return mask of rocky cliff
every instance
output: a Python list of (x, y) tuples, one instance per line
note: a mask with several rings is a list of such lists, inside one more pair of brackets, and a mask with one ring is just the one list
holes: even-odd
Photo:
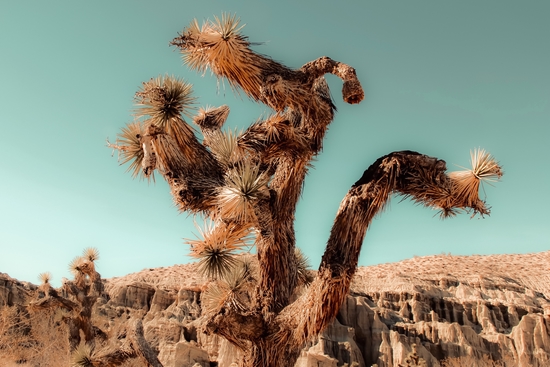
[[(367, 366), (394, 367), (404, 363), (415, 344), (417, 352), (429, 367), (441, 366), (443, 360), (475, 366), (550, 366), (550, 252), (522, 255), (467, 256), (441, 255), (415, 258), (397, 263), (360, 268), (355, 276), (350, 293), (332, 325), (304, 349), (297, 363), (299, 367)], [(96, 304), (95, 314), (99, 321), (99, 327), (105, 329), (132, 316), (142, 318), (146, 337), (165, 367), (204, 366), (230, 367), (240, 352), (222, 338), (203, 334), (197, 321), (201, 314), (200, 299), (202, 281), (195, 271), (195, 266), (191, 264), (165, 268), (149, 269), (122, 277), (105, 280), (105, 296)], [(24, 304), (33, 290), (34, 285), (20, 283), (0, 273), (0, 305)]]

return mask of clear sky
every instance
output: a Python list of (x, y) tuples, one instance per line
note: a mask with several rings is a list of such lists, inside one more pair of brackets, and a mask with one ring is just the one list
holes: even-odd
[(497, 187), (484, 186), (488, 202), (492, 207), (491, 217), (470, 219), (468, 214), (442, 221), (434, 211), (394, 199), (388, 209), (372, 223), (363, 247), (360, 265), (398, 261), (415, 255), (521, 253), (550, 250), (550, 171), (548, 167), (550, 131), (550, 2), (546, 1), (286, 1), (129, 1), (13, 1), (3, 0), (0, 5), (0, 152), (2, 171), (0, 178), (0, 271), (22, 280), (37, 282), (37, 274), (51, 270), (56, 285), (62, 276), (69, 277), (66, 265), (86, 247), (97, 247), (102, 255), (97, 268), (104, 277), (119, 276), (144, 269), (189, 262), (183, 238), (194, 237), (193, 218), (175, 210), (167, 185), (158, 176), (156, 184), (132, 179), (104, 144), (107, 137), (114, 141), (121, 127), (132, 120), (133, 96), (143, 81), (166, 73), (180, 76), (193, 84), (198, 106), (229, 104), (231, 111), (227, 126), (244, 128), (270, 109), (233, 94), (229, 88), (217, 87), (216, 78), (207, 73), (204, 77), (184, 67), (178, 52), (168, 44), (194, 17), (201, 21), (224, 12), (236, 13), (246, 25), (243, 31), (253, 41), (265, 43), (255, 49), (294, 68), (323, 55), (354, 66), (366, 90), (366, 99), (359, 105), (346, 105), (341, 98), (341, 83), (336, 77), (328, 76), (338, 112), (325, 141), (325, 146), (307, 179), (296, 219), (297, 242), (317, 268), (338, 206), (350, 186), (376, 158), (392, 151), (410, 149), (446, 160), (450, 171), (469, 164), (469, 150), (480, 146), (494, 154), (504, 167), (505, 175)]

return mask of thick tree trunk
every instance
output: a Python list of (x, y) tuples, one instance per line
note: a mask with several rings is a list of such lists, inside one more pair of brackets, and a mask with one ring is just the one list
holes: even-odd
[[(265, 318), (261, 315), (256, 315), (256, 319), (248, 319), (248, 329), (257, 331), (247, 335), (239, 334), (230, 331), (237, 319), (219, 315), (218, 323), (214, 322), (210, 324), (211, 330), (225, 336), (230, 335), (229, 340), (247, 340), (253, 343), (241, 365), (248, 367), (258, 367), (262, 366), (285, 367), (293, 365), (306, 342), (319, 334), (333, 321), (349, 291), (350, 284), (356, 270), (361, 247), (369, 224), (375, 215), (382, 210), (393, 193), (412, 197), (415, 201), (441, 209), (443, 216), (456, 209), (469, 209), (481, 214), (489, 214), (483, 202), (462, 195), (462, 190), (457, 190), (456, 179), (445, 174), (446, 166), (445, 162), (416, 152), (402, 151), (392, 153), (380, 158), (365, 171), (363, 175), (352, 187), (341, 203), (316, 278), (301, 297), (273, 317)], [(491, 173), (496, 176), (501, 176), (500, 167), (496, 163)]]

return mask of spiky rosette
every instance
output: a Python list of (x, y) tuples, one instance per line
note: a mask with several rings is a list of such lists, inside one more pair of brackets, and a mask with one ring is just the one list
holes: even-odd
[(207, 288), (203, 295), (203, 302), (207, 312), (217, 311), (224, 306), (229, 307), (237, 311), (245, 311), (250, 301), (250, 297), (247, 292), (247, 284), (249, 284), (251, 279), (251, 269), (238, 260), (232, 270), (227, 272), (224, 278), (210, 284)]
[(69, 264), (69, 271), (74, 275), (82, 274), (82, 266), (85, 261), (86, 260), (82, 257), (80, 256), (76, 256)]
[(190, 116), (189, 112), (195, 100), (191, 95), (192, 90), (191, 85), (178, 78), (166, 76), (164, 77), (160, 76), (142, 84), (143, 88), (136, 93), (136, 97), (138, 108), (136, 111), (136, 117), (147, 117), (145, 123), (148, 127), (147, 132), (150, 136), (149, 127), (153, 127), (166, 134), (172, 137), (180, 150), (186, 152), (196, 139), (193, 129), (184, 121), (181, 115), (184, 114)]
[(52, 278), (52, 276), (51, 272), (43, 272), (38, 275), (38, 278), (42, 284), (49, 284)]
[(252, 205), (264, 195), (266, 190), (269, 177), (261, 173), (259, 167), (247, 161), (240, 162), (232, 169), (228, 171), (226, 175), (225, 186), (220, 189), (217, 199), (220, 208), (219, 215), (223, 218), (229, 218), (242, 223), (247, 223), (253, 220), (254, 214)]
[(217, 279), (222, 277), (235, 266), (234, 249), (225, 247), (219, 243), (214, 243), (212, 244), (206, 244), (200, 253), (193, 256), (200, 258), (198, 271), (210, 279)]
[(236, 162), (242, 158), (242, 152), (238, 145), (238, 132), (229, 130), (230, 131), (217, 131), (212, 133), (208, 140), (209, 146), (212, 152), (216, 158), (223, 166), (227, 167)]
[(220, 129), (225, 122), (228, 116), (230, 110), (227, 105), (223, 105), (216, 108), (210, 107), (200, 108), (197, 114), (193, 119), (193, 122), (197, 125), (203, 130), (216, 130)]
[[(107, 143), (108, 146), (119, 151), (120, 159), (120, 165), (131, 162), (127, 170), (132, 172), (132, 177), (136, 177), (141, 174), (144, 177), (148, 178), (152, 177), (153, 170), (146, 171), (141, 168), (145, 166), (154, 166), (156, 162), (144, 162), (145, 154), (143, 144), (141, 140), (144, 134), (144, 128), (141, 122), (135, 121), (122, 128), (120, 133), (117, 136), (116, 144)], [(152, 156), (147, 159), (151, 160)]]
[(487, 152), (483, 149), (474, 149), (471, 153), (471, 162), (472, 168), (462, 171), (448, 173), (452, 183), (452, 191), (453, 201), (455, 202), (454, 206), (473, 208), (475, 210), (484, 213), (485, 205), (479, 198), (479, 187), (484, 182), (494, 182), (502, 177), (503, 173), (501, 168), (496, 160)]
[(93, 247), (88, 247), (83, 250), (83, 255), (81, 256), (91, 262), (94, 262), (99, 259), (99, 251), (97, 248)]
[(235, 266), (231, 271), (227, 273), (225, 278), (223, 279), (227, 284), (230, 289), (234, 291), (242, 290), (247, 284), (255, 281), (255, 276), (256, 270), (253, 265), (251, 260), (245, 255), (239, 257)]
[(227, 298), (229, 290), (226, 285), (222, 282), (214, 282), (209, 284), (205, 291), (202, 293), (201, 302), (203, 306), (206, 313), (217, 312), (224, 304)]
[(71, 358), (71, 367), (94, 367), (92, 356), (92, 349), (90, 345), (86, 344), (81, 344), (73, 351)]
[(189, 111), (193, 106), (195, 99), (192, 95), (192, 85), (177, 77), (165, 75), (150, 79), (148, 82), (144, 82), (141, 89), (137, 92), (135, 97), (137, 108), (135, 112), (137, 118), (147, 116), (151, 124), (163, 127), (174, 119), (181, 118), (182, 113), (189, 116)]
[(224, 278), (226, 274), (234, 268), (237, 263), (235, 256), (236, 252), (249, 244), (251, 232), (249, 228), (235, 224), (216, 223), (206, 223), (204, 229), (199, 228), (200, 236), (203, 239), (193, 240), (187, 239), (186, 242), (191, 245), (191, 255), (199, 259), (199, 271), (207, 277), (211, 279), (217, 279)]
[(227, 78), (232, 87), (240, 87), (250, 96), (255, 99), (260, 99), (260, 89), (262, 82), (262, 73), (279, 65), (272, 60), (252, 51), (247, 37), (240, 34), (241, 29), (240, 20), (234, 15), (222, 14), (221, 18), (215, 17), (215, 21), (207, 21), (200, 27), (196, 19), (176, 38), (171, 43), (179, 48), (183, 56), (184, 62), (192, 69), (203, 72), (209, 69), (219, 77)]

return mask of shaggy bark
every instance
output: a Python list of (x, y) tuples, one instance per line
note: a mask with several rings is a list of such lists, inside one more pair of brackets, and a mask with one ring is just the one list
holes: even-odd
[[(446, 166), (444, 161), (409, 151), (403, 151), (389, 154), (378, 159), (352, 187), (341, 203), (318, 272), (317, 277), (302, 296), (277, 314), (262, 318), (257, 317), (247, 319), (248, 330), (259, 330), (255, 334), (235, 332), (234, 327), (244, 315), (228, 317), (221, 314), (211, 318), (210, 330), (226, 337), (230, 340), (237, 340), (234, 344), (243, 346), (243, 339), (253, 343), (246, 366), (288, 366), (293, 364), (306, 341), (318, 334), (333, 320), (348, 293), (351, 280), (355, 272), (363, 240), (369, 224), (375, 215), (382, 210), (392, 194), (398, 194), (408, 196), (426, 205), (439, 207), (443, 212), (456, 208), (463, 209), (468, 208), (468, 201), (453, 190), (453, 181), (445, 174)], [(487, 208), (476, 205), (470, 208), (482, 214), (488, 214)], [(262, 330), (261, 338), (257, 333)]]

